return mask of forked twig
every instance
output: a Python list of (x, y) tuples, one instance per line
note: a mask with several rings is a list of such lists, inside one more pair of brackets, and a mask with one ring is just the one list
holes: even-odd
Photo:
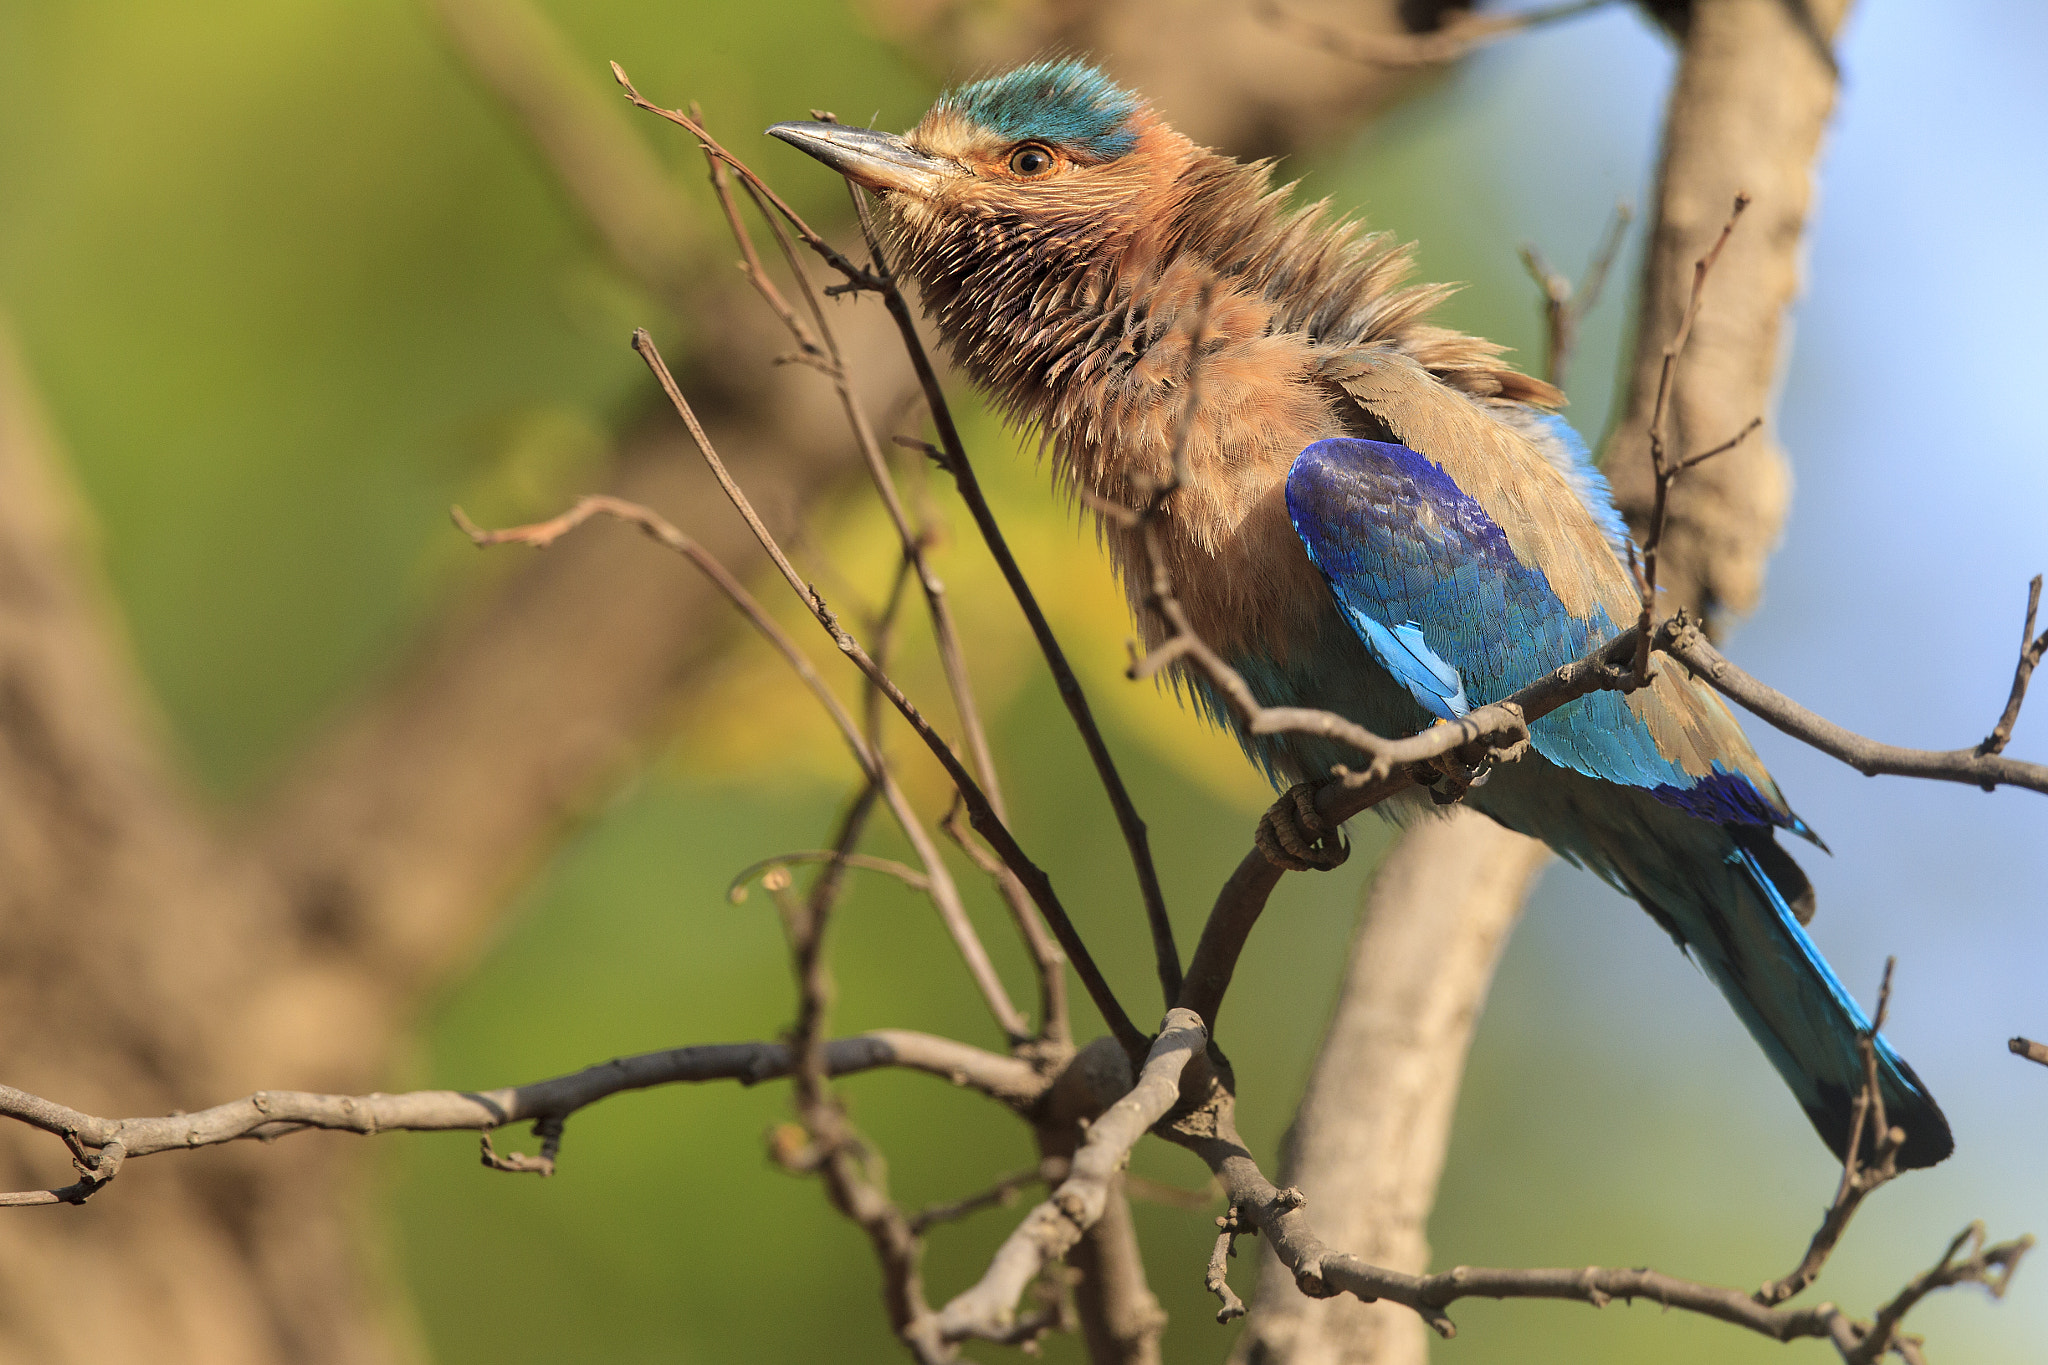
[[(1986, 1247), (1978, 1223), (1957, 1238), (1934, 1268), (1913, 1280), (1868, 1323), (1854, 1319), (1831, 1302), (1800, 1309), (1767, 1307), (1741, 1290), (1695, 1282), (1644, 1268), (1458, 1268), (1423, 1277), (1379, 1267), (1328, 1245), (1317, 1236), (1299, 1190), (1276, 1188), (1260, 1170), (1234, 1127), (1233, 1104), (1226, 1092), (1205, 1109), (1178, 1121), (1168, 1135), (1210, 1163), (1240, 1219), (1254, 1225), (1306, 1294), (1321, 1298), (1345, 1292), (1365, 1301), (1386, 1300), (1411, 1308), (1441, 1337), (1453, 1337), (1457, 1329), (1445, 1310), (1460, 1299), (1471, 1297), (1564, 1300), (1600, 1307), (1614, 1300), (1643, 1300), (1717, 1319), (1780, 1341), (1814, 1337), (1832, 1342), (1847, 1365), (1866, 1365), (1903, 1342), (1897, 1330), (1905, 1314), (1930, 1292), (1960, 1284), (1979, 1283), (1995, 1296), (2002, 1295), (2018, 1263), (2034, 1243), (2030, 1236)], [(1957, 1259), (1967, 1241), (1971, 1255)]]
[(881, 691), (943, 766), (967, 806), (973, 824), (1029, 892), (1115, 1036), (1127, 1052), (1141, 1057), (1150, 1043), (1129, 1019), (1054, 891), (1049, 877), (1026, 855), (1005, 823), (996, 816), (983, 791), (948, 743), (838, 619), (816, 590), (803, 580), (729, 472), (645, 329), (634, 332), (633, 343), (680, 417), (705, 462), (789, 586), (844, 655)]
[[(805, 654), (728, 570), (693, 540), (653, 510), (612, 496), (584, 496), (565, 513), (541, 523), (490, 531), (476, 525), (458, 507), (450, 510), (458, 526), (480, 547), (516, 542), (544, 548), (597, 514), (633, 523), (654, 539), (690, 560), (776, 649), (826, 710), (867, 779), (875, 784), (923, 866), (926, 889), (997, 1024), (1013, 1042), (1030, 1037), (1029, 1024), (1012, 1003), (972, 925), (938, 849), (888, 769), (884, 756), (873, 746)], [(768, 534), (748, 506), (745, 510), (758, 535)], [(786, 574), (794, 578), (794, 570), (781, 558)]]
[(1570, 360), (1576, 349), (1580, 324), (1596, 305), (1634, 214), (1630, 203), (1618, 200), (1607, 228), (1581, 283), (1575, 286), (1570, 279), (1552, 268), (1534, 245), (1525, 243), (1520, 250), (1523, 264), (1543, 294), (1546, 341), (1543, 379), (1562, 390)]
[[(772, 205), (750, 178), (741, 182), (776, 242), (788, 271), (797, 283), (812, 321), (806, 327), (769, 278), (746, 232), (731, 192), (726, 161), (704, 146), (715, 196), (742, 254), (741, 268), (799, 346), (799, 356), (831, 381), (872, 484), (897, 535), (905, 565), (915, 576), (924, 597), (936, 647), (969, 758), (998, 819), (1009, 820), (998, 774), (948, 595), (929, 561), (930, 532), (913, 527), (865, 409), (853, 391), (845, 357), (819, 297)], [(1039, 980), (1042, 1032), (1061, 1044), (1069, 1038), (1063, 975), (1065, 962), (1019, 880), (1011, 877), (998, 880), (998, 887), (1025, 942)], [(693, 104), (690, 116), (701, 124), (701, 115)]]
[[(1855, 1100), (1841, 1177), (1835, 1195), (1799, 1264), (1791, 1272), (1758, 1288), (1754, 1296), (1758, 1303), (1771, 1308), (1799, 1294), (1815, 1280), (1863, 1201), (1875, 1190), (1901, 1174), (1896, 1161), (1907, 1135), (1889, 1124), (1880, 1087), (1875, 1041), (1886, 1020), (1896, 959), (1888, 957), (1881, 983), (1877, 1005), (1869, 1028), (1860, 1033), (1856, 1044), (1864, 1066), (1864, 1083)], [(1868, 1159), (1864, 1154), (1866, 1131), (1872, 1136)]]
[[(863, 268), (829, 245), (751, 169), (716, 141), (700, 121), (681, 111), (663, 108), (641, 97), (617, 62), (612, 73), (635, 106), (675, 123), (695, 135), (707, 154), (724, 163), (795, 229), (804, 243), (844, 277), (847, 284), (825, 290), (830, 295), (850, 290), (876, 293), (882, 298), (895, 324), (923, 394), (945, 456), (944, 464), (1027, 620), (1110, 801), (1137, 875), (1154, 948), (1156, 968), (1167, 1003), (1177, 997), (1181, 976), (1180, 959), (1149, 844), (1149, 833), (1128, 793), (1079, 682), (1008, 545), (979, 484), (908, 301), (889, 270), (878, 240), (871, 233), (866, 241), (877, 268)], [(1019, 871), (1020, 878), (1040, 901), (1033, 879)], [(1128, 1041), (1134, 1043), (1143, 1036), (1132, 1027)], [(1071, 959), (1074, 950), (1055, 929)]]
[(1640, 682), (1648, 682), (1650, 644), (1654, 631), (1658, 569), (1671, 487), (1681, 473), (1737, 446), (1762, 425), (1762, 417), (1755, 418), (1731, 438), (1704, 452), (1676, 460), (1666, 457), (1667, 419), (1676, 368), (1698, 315), (1707, 279), (1751, 200), (1746, 192), (1736, 193), (1730, 215), (1710, 249), (1695, 262), (1691, 290), (1672, 339), (1663, 352), (1657, 388), (1647, 435), (1654, 478), (1653, 505), (1639, 560), (1630, 555), (1640, 602), (1635, 673)]
[(1181, 1096), (1181, 1074), (1204, 1050), (1209, 1036), (1200, 1019), (1184, 1009), (1169, 1010), (1132, 1089), (1093, 1122), (1064, 1179), (1049, 1197), (1033, 1209), (998, 1249), (982, 1279), (938, 1310), (941, 1333), (949, 1342), (978, 1337), (1001, 1337), (1013, 1329), (1015, 1306), (1029, 1283), (1068, 1252), (1101, 1217), (1113, 1193), (1113, 1179), (1138, 1141), (1171, 1110)]

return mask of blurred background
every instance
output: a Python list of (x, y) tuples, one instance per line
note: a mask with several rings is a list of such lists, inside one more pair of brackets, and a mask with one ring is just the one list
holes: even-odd
[[(479, 85), (433, 9), (403, 0), (109, 0), (0, 9), (0, 307), (96, 522), (96, 544), (171, 741), (226, 827), (251, 819), (313, 735), (388, 677), (436, 616), (491, 589), (516, 549), (479, 557), (447, 524), (451, 501), (497, 523), (546, 515), (598, 484), (620, 434), (650, 413), (650, 381), (625, 339), (642, 322), (685, 359), (717, 346), (595, 245), (517, 121)], [(1894, 742), (1952, 748), (1983, 736), (2005, 698), (2028, 576), (2048, 569), (2048, 445), (2038, 428), (2048, 280), (2036, 238), (2047, 213), (2048, 15), (2022, 5), (1865, 3), (1854, 16), (1777, 426), (1799, 484), (1762, 608), (1731, 637), (1744, 667), (1843, 724)], [(1718, 995), (1637, 909), (1586, 876), (1553, 868), (1511, 945), (1478, 1035), (1432, 1236), (1438, 1264), (1628, 1264), (1747, 1286), (1790, 1268), (1832, 1190), (1833, 1165)], [(775, 1171), (760, 1137), (788, 1112), (782, 1089), (717, 1086), (615, 1098), (570, 1123), (561, 1175), (544, 1183), (481, 1171), (467, 1135), (383, 1137), (361, 1236), (396, 1285), (425, 1358), (438, 1362), (896, 1359), (865, 1243), (808, 1182)], [(728, 878), (758, 857), (821, 844), (854, 772), (766, 650), (737, 636), (684, 684), (645, 756), (592, 791), (455, 975), (433, 993), (383, 1087), (503, 1085), (675, 1043), (774, 1036), (790, 1019), (788, 972), (771, 908), (726, 901)], [(1813, 933), (1848, 985), (1868, 1001), (1889, 953), (1900, 958), (1890, 1035), (1942, 1101), (1960, 1140), (1955, 1159), (1885, 1190), (1861, 1217), (1818, 1292), (1865, 1313), (1981, 1215), (1995, 1237), (2048, 1232), (2048, 1075), (2006, 1054), (2008, 1034), (2048, 1032), (2048, 809), (2033, 795), (1866, 778), (1752, 725), (1785, 791), (1834, 851), (1803, 857), (1821, 898)], [(1446, 315), (1537, 360), (1541, 323), (1519, 244), (1579, 272), (1617, 198), (1645, 201), (1671, 49), (1634, 10), (1614, 7), (1483, 51), (1287, 164), (1306, 189), (1418, 243), (1421, 275), (1468, 282)], [(702, 102), (709, 124), (808, 213), (844, 220), (841, 187), (758, 129), (816, 107), (902, 129), (959, 76), (900, 16), (813, 0), (758, 6), (548, 0), (579, 79), (602, 93), (614, 58), (660, 103)], [(957, 396), (984, 478), (1105, 722), (1148, 820), (1185, 944), (1269, 796), (1234, 753), (1154, 689), (1122, 680), (1125, 612), (1091, 539), (1035, 476), (1032, 458), (962, 391)], [(1015, 611), (971, 535), (941, 551), (1027, 848), (1037, 852), (1130, 1000), (1150, 977), (1131, 876), (1113, 825)], [(1247, 1138), (1272, 1153), (1307, 1074), (1382, 829), (1361, 821), (1360, 854), (1335, 875), (1288, 878), (1239, 975), (1230, 1029)], [(927, 909), (889, 881), (858, 882), (836, 929), (840, 1030), (895, 1024), (997, 1043)], [(1441, 1361), (1729, 1361), (1822, 1356), (1652, 1308), (1468, 1303)], [(1032, 1160), (1025, 1130), (985, 1104), (914, 1077), (874, 1074), (842, 1086), (906, 1204), (956, 1197)], [(2026, 1265), (2003, 1304), (1966, 1289), (1925, 1304), (1912, 1323), (1947, 1360), (2034, 1362), (2048, 1343), (2048, 1266)], [(1200, 1284), (1215, 1209), (1138, 1206), (1154, 1288), (1171, 1312), (1168, 1360), (1221, 1359), (1229, 1340)], [(800, 557), (836, 602), (874, 602), (889, 574), (889, 533), (866, 499), (831, 494), (811, 507)], [(1597, 440), (1613, 393), (1638, 242), (1634, 236), (1573, 366), (1571, 417)], [(928, 1265), (935, 1300), (970, 1282), (1014, 1215), (997, 1212), (937, 1234)], [(718, 231), (689, 140), (648, 119), (637, 130), (680, 187), (700, 238)], [(1205, 1178), (1191, 1156), (1149, 1144), (1136, 1169), (1189, 1189)], [(2048, 701), (2036, 700), (2013, 752), (2048, 755)], [(913, 641), (903, 667), (915, 694), (938, 695), (937, 668)], [(920, 806), (940, 809), (940, 787), (898, 738)], [(1023, 969), (984, 896), (989, 941), (1020, 990)], [(9, 1216), (94, 1220), (121, 1188), (89, 1207)], [(938, 483), (929, 501), (957, 531), (972, 531)]]

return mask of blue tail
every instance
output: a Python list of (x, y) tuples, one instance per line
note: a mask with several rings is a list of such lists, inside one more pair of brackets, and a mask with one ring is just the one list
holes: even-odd
[[(1550, 799), (1534, 807), (1513, 784), (1481, 805), (1504, 823), (1543, 839), (1631, 894), (1715, 982), (1798, 1100), (1815, 1128), (1838, 1158), (1846, 1155), (1855, 1101), (1865, 1081), (1857, 1040), (1871, 1025), (1802, 928), (1795, 904), (1810, 911), (1811, 891), (1795, 862), (1774, 844), (1770, 830), (1718, 825), (1674, 810), (1641, 793), (1592, 779), (1567, 780), (1575, 799), (1559, 801), (1552, 773)], [(1954, 1142), (1946, 1119), (1916, 1074), (1880, 1035), (1875, 1049), (1887, 1123), (1907, 1135), (1898, 1160), (1902, 1168), (1931, 1166), (1951, 1154)], [(1874, 1123), (1865, 1124), (1865, 1156), (1875, 1141)]]

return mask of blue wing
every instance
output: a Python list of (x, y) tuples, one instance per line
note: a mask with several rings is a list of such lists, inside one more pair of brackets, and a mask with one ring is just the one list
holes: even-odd
[[(1295, 530), (1366, 648), (1428, 713), (1447, 719), (1510, 695), (1535, 677), (1578, 658), (1619, 629), (1604, 607), (1595, 604), (1585, 617), (1568, 611), (1541, 566), (1523, 562), (1492, 515), (1431, 459), (1401, 444), (1334, 437), (1308, 445), (1292, 465), (1285, 494)], [(1679, 746), (1661, 742), (1654, 720), (1616, 692), (1592, 694), (1533, 723), (1531, 741), (1542, 757), (1586, 775), (1650, 790), (1659, 799), (1713, 821), (1800, 827), (1777, 795), (1736, 769), (1743, 755), (1716, 756), (1708, 770), (1688, 772), (1675, 757)]]
[[(1863, 1075), (1857, 1039), (1870, 1026), (1799, 925), (1812, 902), (1806, 878), (1772, 838), (1773, 824), (1803, 832), (1722, 705), (1668, 669), (1630, 702), (1612, 691), (1594, 694), (1531, 723), (1531, 742), (1541, 758), (1508, 766), (1473, 801), (1496, 820), (1543, 840), (1637, 898), (1717, 983), (1838, 1156), (1848, 1145), (1852, 1102)], [(1505, 697), (1528, 681), (1579, 656), (1616, 631), (1610, 614), (1596, 602), (1581, 615), (1567, 608), (1542, 564), (1526, 562), (1496, 518), (1436, 463), (1403, 444), (1338, 437), (1309, 445), (1293, 463), (1285, 493), (1294, 528), (1367, 651), (1426, 712), (1443, 717)], [(1489, 494), (1507, 515), (1521, 517), (1522, 542), (1562, 556), (1589, 544), (1599, 554), (1549, 566), (1584, 581), (1621, 574), (1598, 539), (1559, 533), (1568, 517), (1587, 515), (1600, 524), (1600, 506), (1570, 507), (1538, 482)], [(1909, 1133), (1903, 1164), (1929, 1166), (1953, 1147), (1946, 1121), (1911, 1069), (1879, 1038), (1878, 1063), (1888, 1111)]]

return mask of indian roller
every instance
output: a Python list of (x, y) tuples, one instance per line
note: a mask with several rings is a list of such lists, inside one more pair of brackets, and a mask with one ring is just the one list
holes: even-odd
[[(812, 121), (768, 129), (882, 198), (896, 255), (955, 361), (1016, 425), (1040, 435), (1062, 487), (1097, 501), (1137, 508), (1168, 479), (1199, 337), (1199, 407), (1186, 422), (1185, 480), (1155, 523), (1160, 551), (1193, 628), (1244, 676), (1261, 705), (1330, 709), (1384, 735), (1407, 734), (1499, 699), (1615, 634), (1637, 611), (1624, 527), (1582, 441), (1555, 411), (1563, 395), (1501, 362), (1502, 348), (1429, 321), (1447, 289), (1405, 284), (1410, 253), (1271, 188), (1269, 170), (1197, 146), (1088, 64), (1040, 61), (945, 93), (907, 136)], [(1870, 1024), (1805, 932), (1813, 891), (1777, 832), (1819, 841), (1791, 809), (1719, 696), (1669, 663), (1642, 690), (1592, 694), (1531, 724), (1531, 754), (1494, 770), (1464, 800), (1508, 828), (1535, 837), (1635, 899), (1718, 986), (1830, 1147), (1842, 1157), (1864, 1071), (1857, 1040)], [(1906, 1133), (1901, 1165), (1931, 1166), (1953, 1150), (1947, 1121), (1912, 1069), (1880, 1038), (1875, 1045), (1887, 1119)], [(1358, 755), (1327, 738), (1238, 732), (1245, 749), (1276, 784), (1313, 781)], [(1145, 558), (1139, 531), (1109, 519), (1100, 528), (1151, 642), (1163, 628), (1142, 609)], [(1203, 678), (1184, 677), (1197, 705), (1220, 724), (1234, 719)]]

